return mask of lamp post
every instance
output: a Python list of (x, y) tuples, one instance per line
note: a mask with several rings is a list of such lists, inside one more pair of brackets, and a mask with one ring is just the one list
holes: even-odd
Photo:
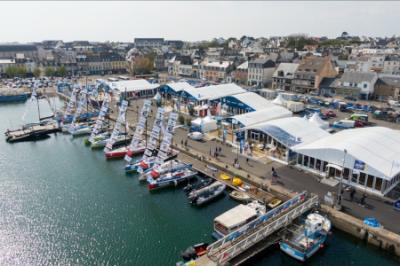
[(337, 210), (341, 210), (342, 206), (341, 204), (342, 198), (343, 183), (343, 179), (345, 167), (345, 161), (347, 153), (347, 151), (348, 150), (344, 149), (344, 154), (342, 168), (340, 180), (338, 188), (337, 199), (335, 207)]

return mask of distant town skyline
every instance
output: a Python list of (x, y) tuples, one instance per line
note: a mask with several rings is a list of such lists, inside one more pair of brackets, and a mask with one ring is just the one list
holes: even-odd
[(0, 42), (35, 42), (45, 40), (62, 40), (66, 41), (79, 40), (102, 41), (133, 41), (135, 37), (161, 37), (167, 39), (176, 39), (188, 41), (208, 40), (214, 38), (240, 37), (244, 35), (258, 37), (283, 36), (300, 33), (312, 36), (326, 36), (332, 38), (339, 36), (343, 31), (347, 31), (350, 35), (383, 37), (387, 36), (398, 35), (398, 25), (400, 21), (400, 2), (329, 2), (254, 2), (248, 1), (238, 2), (234, 1), (216, 2), (118, 2), (114, 1), (106, 2), (72, 2), (0, 2), (2, 13), (0, 20), (1, 25), (10, 25), (2, 28)]

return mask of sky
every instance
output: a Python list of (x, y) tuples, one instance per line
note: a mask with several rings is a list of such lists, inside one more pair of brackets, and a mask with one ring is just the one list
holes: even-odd
[(372, 2), (350, 1), (333, 2), (329, 1), (294, 2), (275, 1), (277, 2), (226, 1), (218, 2), (214, 1), (142, 2), (95, 1), (83, 2), (78, 1), (46, 2), (11, 2), (0, 2), (0, 23), (1, 27), (0, 42), (28, 42), (59, 39), (66, 41), (79, 40), (102, 41), (132, 41), (136, 37), (162, 37), (168, 39), (177, 39), (189, 41), (207, 40), (216, 37), (239, 37), (246, 35), (255, 37), (284, 36), (292, 34), (303, 33), (312, 36), (321, 36), (336, 37), (346, 30), (350, 35), (371, 36), (388, 36), (399, 35), (400, 15), (400, 2)]

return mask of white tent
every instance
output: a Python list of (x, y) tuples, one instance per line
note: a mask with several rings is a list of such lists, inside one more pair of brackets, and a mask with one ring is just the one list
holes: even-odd
[(285, 101), (281, 95), (282, 94), (278, 94), (278, 96), (271, 102), (274, 104), (284, 106), (286, 101)]
[(329, 129), (329, 123), (325, 121), (324, 121), (320, 118), (319, 114), (315, 112), (309, 119), (309, 122), (314, 124), (316, 125), (322, 129), (325, 129), (323, 130)]
[(217, 128), (217, 122), (209, 116), (207, 116), (203, 118), (198, 118), (191, 121), (192, 126), (199, 128), (201, 131), (202, 132), (204, 133), (218, 129)]

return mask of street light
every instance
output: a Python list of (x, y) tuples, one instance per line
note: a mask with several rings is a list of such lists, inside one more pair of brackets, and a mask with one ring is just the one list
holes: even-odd
[(345, 148), (344, 151), (343, 163), (342, 167), (341, 176), (339, 185), (338, 190), (337, 196), (336, 209), (340, 210), (342, 206), (341, 205), (342, 193), (343, 183), (343, 179), (345, 167), (345, 161), (347, 153), (347, 151)]

